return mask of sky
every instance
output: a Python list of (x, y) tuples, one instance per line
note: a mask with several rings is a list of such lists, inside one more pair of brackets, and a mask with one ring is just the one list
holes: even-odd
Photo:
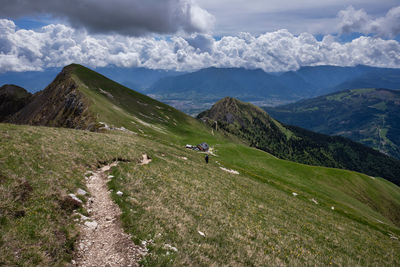
[(0, 73), (11, 71), (39, 71), (52, 67), (61, 67), (75, 62), (93, 68), (113, 65), (119, 67), (144, 67), (154, 69), (170, 69), (184, 71), (192, 71), (208, 67), (242, 67), (251, 69), (260, 68), (268, 72), (295, 70), (303, 66), (330, 65), (345, 66), (366, 65), (384, 67), (400, 68), (400, 4), (397, 0), (254, 0), (70, 0), (0, 0)]

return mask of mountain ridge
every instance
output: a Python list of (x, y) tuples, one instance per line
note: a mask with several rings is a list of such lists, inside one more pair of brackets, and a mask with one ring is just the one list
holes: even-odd
[(264, 107), (264, 109), (278, 119), (287, 124), (299, 126), (314, 131), (330, 135), (340, 135), (362, 143), (397, 158), (400, 158), (400, 141), (398, 137), (400, 133), (400, 118), (398, 114), (400, 107), (400, 92), (395, 90), (370, 88), (368, 89), (355, 89), (342, 91), (319, 97), (305, 100), (295, 103), (277, 107)]
[(280, 158), (306, 164), (338, 168), (347, 169), (358, 171), (374, 176), (382, 176), (399, 185), (400, 181), (398, 178), (400, 174), (400, 161), (389, 157), (363, 145), (341, 137), (333, 137), (308, 131), (297, 127), (284, 125), (275, 120), (260, 108), (248, 103), (245, 103), (233, 98), (228, 97), (219, 101), (209, 110), (199, 114), (198, 118), (202, 119), (205, 123), (216, 128), (216, 121), (219, 129), (239, 137), (249, 143), (249, 145), (263, 150)]

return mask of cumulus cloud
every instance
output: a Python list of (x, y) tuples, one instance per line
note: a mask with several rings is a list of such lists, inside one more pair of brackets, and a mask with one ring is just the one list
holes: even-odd
[(190, 71), (212, 66), (219, 67), (229, 67), (260, 68), (268, 72), (279, 71), (295, 70), (302, 66), (328, 65), (349, 66), (360, 64), (375, 66), (400, 68), (400, 43), (394, 40), (386, 40), (375, 37), (361, 37), (350, 42), (344, 43), (337, 42), (334, 37), (327, 35), (319, 42), (313, 35), (306, 33), (295, 35), (286, 30), (281, 30), (258, 35), (253, 35), (249, 33), (241, 33), (236, 36), (226, 36), (218, 40), (209, 35), (199, 34), (188, 37), (183, 36), (163, 37), (135, 37), (120, 35), (93, 35), (84, 30), (80, 30), (64, 25), (49, 25), (37, 30), (29, 30), (17, 29), (12, 20), (0, 19), (0, 72), (13, 71), (40, 70), (49, 67), (61, 67), (71, 63), (78, 63), (91, 67), (101, 67), (109, 65), (115, 65), (121, 67), (143, 67), (155, 69), (169, 69)]
[(83, 27), (91, 32), (100, 33), (117, 33), (127, 35), (142, 35), (150, 32), (161, 33), (172, 33), (182, 30), (188, 32), (206, 32), (210, 30), (214, 24), (215, 18), (209, 13), (190, 0), (115, 0), (111, 1), (107, 0), (70, 0), (66, 1), (62, 0), (2, 0), (0, 12), (1, 17), (15, 18), (23, 16), (36, 15), (50, 15), (59, 18), (66, 19), (73, 27)]
[(375, 19), (368, 15), (366, 11), (362, 9), (356, 10), (354, 7), (350, 6), (346, 10), (341, 10), (338, 14), (338, 18), (340, 19), (339, 28), (341, 33), (348, 33), (357, 32), (365, 34), (374, 34), (381, 37), (387, 37), (391, 38), (397, 36), (400, 32), (400, 6), (390, 9), (385, 16)]

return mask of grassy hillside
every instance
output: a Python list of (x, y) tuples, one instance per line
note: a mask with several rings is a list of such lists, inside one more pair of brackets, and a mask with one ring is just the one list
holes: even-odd
[[(88, 111), (99, 122), (103, 122), (114, 128), (97, 133), (70, 129), (0, 124), (0, 249), (0, 266), (60, 266), (69, 262), (73, 254), (77, 231), (76, 217), (65, 201), (65, 196), (81, 188), (85, 189), (85, 172), (117, 158), (125, 160), (111, 170), (115, 178), (108, 183), (113, 198), (123, 211), (122, 220), (123, 226), (137, 244), (147, 241), (150, 252), (142, 261), (144, 266), (241, 265), (380, 265), (400, 265), (400, 214), (400, 188), (383, 179), (343, 170), (309, 166), (278, 159), (269, 154), (224, 137), (194, 119), (149, 98), (131, 91), (81, 66), (73, 65), (70, 70), (78, 89), (88, 101)], [(203, 141), (208, 142), (213, 149), (209, 165), (204, 163), (204, 154), (185, 149), (185, 144), (196, 144)], [(141, 165), (137, 162), (144, 152), (153, 159), (149, 165)], [(175, 247), (178, 251), (169, 250), (167, 244)], [(230, 169), (240, 172), (236, 174), (225, 171)], [(122, 197), (115, 194), (118, 190), (123, 191)]]
[[(100, 163), (120, 157), (131, 161), (114, 168), (112, 174), (117, 177), (108, 185), (115, 191), (120, 190), (124, 192), (124, 197), (112, 196), (123, 210), (122, 221), (127, 232), (131, 233), (136, 243), (146, 240), (153, 240), (149, 254), (142, 262), (146, 265), (207, 265), (211, 264), (246, 265), (284, 264), (399, 265), (400, 242), (390, 237), (400, 235), (399, 225), (400, 189), (384, 180), (347, 171), (302, 165), (277, 159), (261, 151), (226, 142), (213, 143), (213, 137), (208, 140), (214, 147), (218, 156), (212, 156), (210, 164), (205, 165), (203, 155), (183, 148), (182, 144), (164, 144), (158, 140), (115, 131), (105, 134), (65, 129), (0, 124), (1, 160), (0, 207), (1, 212), (0, 243), (0, 262), (4, 265), (58, 265), (69, 260), (73, 251), (73, 243), (77, 236), (76, 225), (72, 211), (63, 208), (63, 196), (85, 186), (84, 173), (97, 167)], [(153, 163), (144, 166), (138, 165), (137, 161), (143, 152), (153, 157)], [(222, 170), (219, 165), (239, 171), (239, 176)], [(167, 243), (179, 249), (176, 253), (164, 248)], [(201, 236), (198, 231), (205, 233), (205, 237)]]
[(266, 151), (280, 158), (307, 164), (353, 170), (358, 171), (374, 176), (379, 176), (400, 185), (400, 161), (389, 157), (370, 148), (341, 137), (333, 137), (312, 132), (296, 127), (283, 125), (272, 118), (263, 110), (251, 104), (242, 102), (233, 98), (225, 98), (218, 102), (209, 110), (203, 112), (197, 115), (209, 125), (228, 133), (237, 136), (246, 141), (249, 145)]
[(274, 108), (265, 108), (272, 116), (285, 123), (292, 125), (296, 125), (310, 130), (331, 135), (340, 135), (364, 144), (391, 156), (400, 159), (400, 116), (399, 112), (400, 104), (400, 92), (386, 89), (360, 89), (348, 90), (324, 96)]

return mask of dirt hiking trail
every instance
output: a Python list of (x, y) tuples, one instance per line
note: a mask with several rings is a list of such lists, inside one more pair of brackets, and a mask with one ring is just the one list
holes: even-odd
[(90, 216), (88, 217), (81, 215), (82, 222), (80, 232), (80, 239), (78, 242), (77, 250), (75, 258), (72, 262), (72, 266), (139, 266), (138, 262), (146, 253), (146, 249), (136, 245), (132, 241), (129, 235), (124, 232), (119, 219), (121, 214), (120, 208), (112, 201), (107, 185), (107, 176), (106, 172), (119, 163), (115, 162), (99, 169), (91, 176), (87, 178), (87, 186), (90, 196), (85, 206)]

